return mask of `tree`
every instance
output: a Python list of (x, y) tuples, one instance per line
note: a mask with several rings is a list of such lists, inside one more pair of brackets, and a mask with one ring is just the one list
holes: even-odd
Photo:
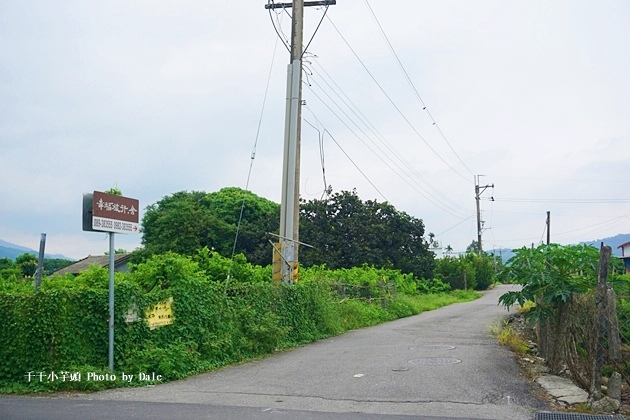
[(507, 263), (505, 270), (505, 277), (522, 286), (521, 290), (505, 293), (499, 298), (499, 302), (508, 308), (517, 303), (522, 306), (528, 301), (534, 302), (535, 306), (526, 313), (526, 317), (533, 321), (539, 321), (540, 350), (554, 373), (562, 369), (562, 361), (565, 349), (564, 338), (568, 321), (568, 303), (572, 301), (575, 295), (583, 293), (595, 286), (596, 272), (599, 259), (599, 253), (596, 248), (588, 245), (576, 245), (562, 246), (555, 243), (531, 248), (525, 247), (515, 250), (515, 254)]
[(120, 188), (119, 189), (117, 185), (105, 191), (104, 192), (108, 194), (120, 196), (122, 196), (122, 192)]
[(463, 257), (469, 265), (473, 267), (475, 276), (475, 281), (474, 290), (485, 290), (493, 284), (495, 275), (494, 270), (494, 265), (492, 257), (484, 253), (480, 255), (473, 253), (468, 253)]
[[(233, 251), (245, 254), (250, 262), (260, 265), (269, 265), (272, 253), (266, 232), (277, 232), (279, 223), (279, 205), (240, 188), (225, 188), (217, 192), (211, 193), (181, 191), (165, 197), (156, 203), (148, 206), (142, 220), (142, 242), (145, 248), (140, 254), (145, 258), (170, 251), (189, 256), (194, 255), (198, 249), (205, 247), (229, 258)], [(235, 250), (234, 245), (239, 219), (241, 223)]]
[(37, 269), (38, 264), (37, 257), (30, 253), (24, 253), (15, 258), (15, 266), (21, 270), (24, 277), (32, 277), (35, 273)]
[(49, 275), (60, 269), (68, 266), (72, 264), (72, 261), (66, 259), (46, 258), (45, 257), (43, 265), (44, 273), (47, 275)]
[[(422, 278), (432, 278), (434, 258), (424, 237), (423, 221), (396, 210), (391, 204), (374, 201), (363, 202), (355, 192), (334, 193), (324, 200), (302, 201), (300, 221), (300, 240), (315, 247), (300, 246), (299, 260), (302, 266), (325, 264), (331, 268), (349, 268), (366, 264), (388, 268), (395, 268)], [(182, 191), (165, 197), (156, 203), (148, 206), (142, 219), (143, 249), (135, 252), (134, 262), (143, 261), (155, 254), (161, 254), (169, 251), (191, 256), (204, 247), (230, 258), (233, 251), (244, 254), (251, 263), (259, 265), (270, 265), (272, 252), (269, 240), (278, 241), (270, 233), (275, 234), (279, 231), (280, 205), (238, 188), (225, 188), (214, 193)], [(239, 220), (238, 239), (234, 248)]]
[(478, 242), (475, 240), (473, 240), (470, 245), (466, 248), (466, 252), (469, 253), (478, 253), (479, 248), (478, 247)]
[(574, 293), (583, 292), (594, 285), (599, 254), (596, 248), (588, 245), (572, 245), (562, 246), (557, 244), (541, 245), (536, 248), (525, 247), (514, 250), (515, 254), (507, 263), (502, 276), (507, 279), (523, 286), (521, 290), (506, 293), (500, 297), (500, 302), (508, 308), (517, 303), (522, 306), (526, 301), (536, 302), (536, 306), (525, 314), (532, 319), (544, 319), (557, 316), (556, 312), (561, 305), (571, 300)]
[(13, 268), (14, 264), (13, 260), (7, 257), (2, 257), (4, 258), (0, 258), (0, 270), (6, 269)]
[(22, 270), (18, 267), (16, 265), (12, 259), (5, 257), (0, 259), (0, 280), (4, 279), (7, 280), (15, 280), (20, 279), (24, 277)]
[(475, 253), (466, 253), (468, 254), (457, 256), (447, 256), (436, 261), (435, 277), (450, 285), (452, 289), (465, 289), (485, 290), (494, 282), (494, 265), (491, 257), (485, 254), (479, 255)]
[(422, 221), (397, 210), (390, 204), (370, 200), (363, 202), (355, 192), (343, 191), (329, 195), (326, 199), (302, 202), (300, 220), (300, 240), (315, 248), (300, 246), (300, 263), (306, 266), (324, 264), (331, 268), (348, 268), (367, 264), (379, 267), (394, 268), (425, 278), (431, 278), (434, 264), (432, 253), (428, 251), (428, 245), (424, 238), (424, 226)]
[(437, 260), (434, 272), (434, 277), (445, 283), (450, 285), (452, 289), (475, 289), (477, 285), (475, 267), (471, 265), (469, 261), (463, 256), (447, 256)]

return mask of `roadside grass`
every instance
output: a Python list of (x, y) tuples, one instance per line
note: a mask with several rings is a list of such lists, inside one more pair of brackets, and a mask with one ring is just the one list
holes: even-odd
[(510, 326), (507, 320), (504, 320), (502, 326), (495, 325), (490, 327), (490, 332), (496, 337), (499, 344), (510, 347), (514, 352), (521, 356), (527, 354), (529, 350), (529, 346), (527, 344), (516, 330)]
[(456, 303), (468, 302), (476, 299), (480, 297), (481, 293), (471, 290), (456, 290), (449, 293), (416, 295), (418, 296), (402, 295), (397, 297), (398, 300), (407, 304), (412, 308), (415, 314), (436, 309)]

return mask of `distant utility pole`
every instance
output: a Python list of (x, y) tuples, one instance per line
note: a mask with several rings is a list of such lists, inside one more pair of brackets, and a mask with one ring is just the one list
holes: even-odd
[(551, 221), (550, 216), (550, 211), (547, 211), (546, 228), (547, 238), (546, 242), (548, 246), (550, 243), (550, 225)]
[(298, 262), (299, 228), (299, 195), (301, 132), (302, 77), (303, 33), (304, 6), (326, 6), (336, 4), (336, 0), (310, 1), (296, 0), (291, 3), (269, 3), (265, 5), (265, 9), (292, 8), (292, 29), (290, 55), (290, 61), (287, 71), (287, 88), (285, 122), (284, 150), (280, 226), (280, 240), (279, 247), (274, 248), (274, 253), (279, 252), (281, 257), (277, 260), (280, 265), (279, 276), (284, 283), (292, 283), (296, 281)]
[[(483, 175), (478, 175), (474, 177), (475, 187), (475, 193), (476, 205), (477, 217), (478, 249), (478, 254), (481, 255), (483, 251), (482, 242), (482, 227), (484, 222), (481, 220), (480, 201), (481, 194), (488, 188), (490, 187), (494, 188), (494, 184), (482, 186), (479, 185), (479, 178)], [(493, 197), (491, 197), (491, 201), (495, 201)]]

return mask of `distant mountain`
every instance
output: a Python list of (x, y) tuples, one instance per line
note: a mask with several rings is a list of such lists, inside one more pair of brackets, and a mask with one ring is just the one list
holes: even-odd
[[(0, 258), (9, 258), (14, 260), (16, 257), (25, 253), (30, 253), (38, 256), (38, 251), (33, 250), (29, 248), (14, 244), (0, 239)], [(64, 256), (60, 254), (45, 254), (45, 258), (54, 259), (64, 259), (73, 261), (75, 259)]]
[(487, 253), (497, 255), (495, 256), (500, 257), (502, 262), (505, 263), (511, 258), (515, 255), (512, 249), (504, 248), (497, 248), (499, 249), (495, 249), (486, 251)]
[(599, 239), (593, 241), (585, 242), (587, 244), (594, 246), (599, 249), (600, 245), (602, 242), (606, 245), (610, 246), (612, 249), (612, 254), (615, 256), (621, 256), (621, 249), (617, 248), (622, 244), (630, 242), (630, 234), (618, 234), (618, 235), (611, 237)]

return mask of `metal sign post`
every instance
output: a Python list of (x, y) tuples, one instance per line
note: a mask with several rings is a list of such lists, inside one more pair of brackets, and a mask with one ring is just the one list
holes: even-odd
[(108, 341), (108, 361), (109, 371), (113, 373), (114, 367), (114, 290), (114, 283), (115, 261), (114, 233), (110, 231), (109, 236), (109, 319), (108, 330), (109, 334)]
[(114, 320), (115, 316), (114, 307), (114, 288), (115, 256), (114, 233), (139, 233), (139, 200), (96, 191), (91, 194), (84, 194), (83, 201), (83, 231), (109, 232), (109, 287), (108, 360), (109, 370), (113, 373), (114, 365)]

